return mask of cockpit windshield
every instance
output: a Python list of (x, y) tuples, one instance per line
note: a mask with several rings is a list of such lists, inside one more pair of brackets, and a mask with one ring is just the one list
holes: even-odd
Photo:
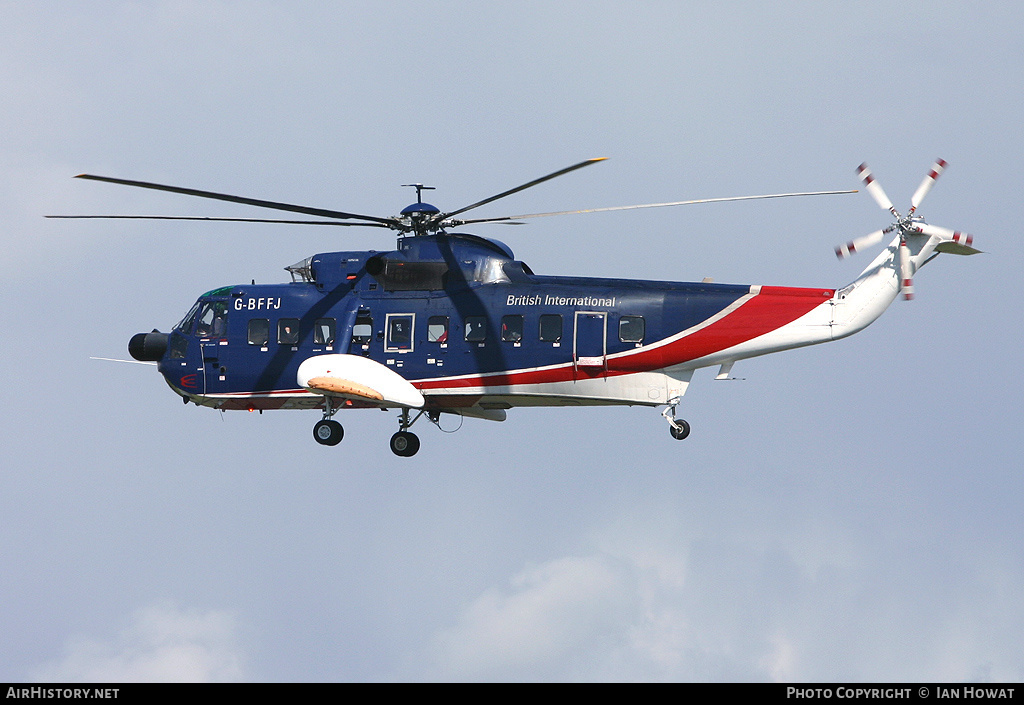
[(200, 306), (200, 302), (196, 302), (191, 308), (185, 316), (175, 327), (183, 333), (187, 335), (191, 330), (195, 318)]

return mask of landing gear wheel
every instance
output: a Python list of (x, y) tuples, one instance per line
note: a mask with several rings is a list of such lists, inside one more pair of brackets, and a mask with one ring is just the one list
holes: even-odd
[(390, 446), (393, 453), (401, 457), (410, 457), (414, 455), (418, 452), (420, 445), (420, 441), (416, 435), (407, 431), (401, 431), (394, 434), (390, 441)]
[(341, 442), (344, 436), (344, 431), (342, 426), (339, 422), (332, 420), (322, 420), (314, 425), (313, 432), (314, 439), (319, 443), (323, 445), (334, 446)]
[(690, 426), (687, 421), (680, 419), (675, 419), (673, 423), (677, 425), (670, 425), (670, 432), (673, 438), (677, 440), (683, 440), (690, 434)]

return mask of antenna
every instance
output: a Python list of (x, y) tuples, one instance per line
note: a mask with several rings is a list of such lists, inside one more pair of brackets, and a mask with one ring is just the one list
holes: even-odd
[(436, 190), (435, 187), (426, 186), (420, 183), (416, 183), (412, 184), (405, 184), (401, 187), (414, 187), (416, 190), (417, 202), (422, 202), (422, 197), (421, 195), (423, 190)]

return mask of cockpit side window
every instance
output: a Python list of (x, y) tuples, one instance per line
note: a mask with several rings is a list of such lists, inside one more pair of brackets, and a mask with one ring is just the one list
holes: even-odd
[(174, 359), (183, 359), (186, 357), (188, 341), (186, 337), (177, 333), (171, 333), (169, 346), (170, 352), (169, 358)]
[(227, 332), (227, 304), (220, 301), (203, 303), (199, 311), (196, 325), (195, 336), (202, 338), (218, 338), (225, 337)]

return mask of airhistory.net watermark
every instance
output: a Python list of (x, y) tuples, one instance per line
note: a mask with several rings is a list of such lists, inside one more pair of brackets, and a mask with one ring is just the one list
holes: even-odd
[(11, 687), (7, 688), (5, 697), (23, 699), (117, 699), (119, 688), (64, 688), (42, 687)]

